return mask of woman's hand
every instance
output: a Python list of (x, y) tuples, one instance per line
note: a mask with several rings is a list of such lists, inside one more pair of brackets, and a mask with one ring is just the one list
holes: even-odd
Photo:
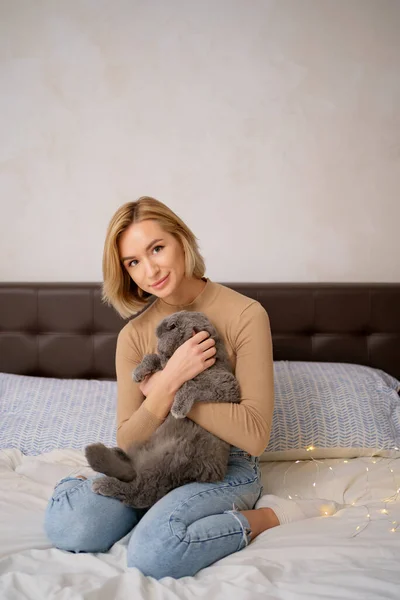
[(178, 347), (163, 369), (162, 374), (170, 389), (177, 391), (185, 382), (190, 380), (214, 364), (216, 360), (215, 357), (216, 351), (214, 339), (210, 338), (210, 334), (204, 330), (193, 334), (192, 338), (188, 340)]
[(157, 381), (162, 375), (162, 371), (158, 371), (148, 376), (139, 384), (139, 387), (145, 397), (147, 397), (154, 385)]

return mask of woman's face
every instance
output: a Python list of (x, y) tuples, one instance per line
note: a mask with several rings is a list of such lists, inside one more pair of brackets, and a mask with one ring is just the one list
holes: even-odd
[[(132, 279), (142, 290), (162, 298), (168, 297), (178, 289), (185, 276), (185, 257), (183, 249), (179, 241), (172, 235), (164, 231), (155, 220), (149, 219), (137, 223), (133, 223), (121, 234), (118, 245), (119, 254), (125, 268)], [(165, 278), (165, 282), (158, 286), (154, 285)]]

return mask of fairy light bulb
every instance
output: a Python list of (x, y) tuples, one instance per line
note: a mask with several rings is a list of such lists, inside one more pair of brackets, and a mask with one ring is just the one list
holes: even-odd
[[(365, 523), (359, 525), (355, 528), (354, 533), (349, 537), (355, 537), (364, 531), (369, 524), (373, 522), (367, 505), (358, 504), (365, 507), (367, 511)], [(316, 487), (320, 473), (318, 463), (322, 464), (326, 461), (319, 461), (312, 456), (308, 459), (302, 460), (297, 460), (291, 465), (306, 462), (314, 462), (317, 469), (317, 479), (311, 484), (314, 488)], [(381, 502), (386, 504), (396, 502), (400, 493), (400, 488), (393, 475), (393, 483), (396, 491), (390, 498), (382, 498)], [(390, 519), (389, 512), (386, 507), (382, 509), (375, 509), (383, 515), (389, 515), (388, 521), (391, 523), (391, 528), (387, 531), (394, 533), (399, 529), (399, 525), (397, 521)], [(329, 516), (332, 512), (331, 506), (321, 506), (320, 508), (321, 516)], [(370, 464), (376, 464), (382, 462), (385, 457), (380, 457), (376, 461), (376, 451), (374, 456), (369, 456)], [(389, 473), (394, 474), (394, 470), (391, 466), (391, 462), (398, 460), (399, 456), (397, 456), (390, 461), (386, 468), (391, 472)], [(368, 492), (369, 476), (369, 466), (365, 467), (366, 473), (366, 480), (367, 486), (365, 492)], [(303, 449), (307, 452), (312, 452), (316, 448), (312, 445), (311, 445)], [(334, 476), (336, 475), (332, 466), (327, 466)], [(343, 464), (349, 464), (349, 459), (343, 460)], [(350, 506), (355, 506), (358, 501), (353, 501)], [(294, 498), (302, 498), (298, 494), (294, 494)], [(286, 471), (284, 477), (284, 483), (286, 475), (290, 468), (290, 466)], [(399, 449), (396, 445), (393, 450), (399, 451)], [(293, 500), (292, 496), (288, 495), (289, 500)], [(362, 497), (360, 495), (359, 501)]]
[(327, 516), (331, 515), (333, 510), (331, 505), (327, 504), (323, 504), (325, 505), (321, 505), (320, 509), (321, 515), (323, 515)]

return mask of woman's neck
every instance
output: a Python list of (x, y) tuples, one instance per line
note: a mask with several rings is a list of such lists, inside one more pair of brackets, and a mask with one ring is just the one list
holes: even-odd
[(173, 294), (169, 296), (164, 299), (161, 299), (163, 303), (172, 306), (185, 306), (191, 304), (203, 291), (207, 284), (207, 280), (195, 278), (189, 279), (184, 279), (181, 285), (177, 291)]

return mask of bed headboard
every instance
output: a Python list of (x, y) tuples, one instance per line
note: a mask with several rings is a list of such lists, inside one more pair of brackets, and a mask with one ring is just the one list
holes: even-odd
[[(351, 362), (380, 368), (400, 379), (400, 284), (329, 284), (223, 283), (227, 286), (259, 301), (270, 315), (275, 360)], [(0, 283), (0, 372), (63, 378), (84, 378), (115, 379), (114, 357), (117, 334), (125, 322), (113, 310), (102, 303), (100, 283)]]

